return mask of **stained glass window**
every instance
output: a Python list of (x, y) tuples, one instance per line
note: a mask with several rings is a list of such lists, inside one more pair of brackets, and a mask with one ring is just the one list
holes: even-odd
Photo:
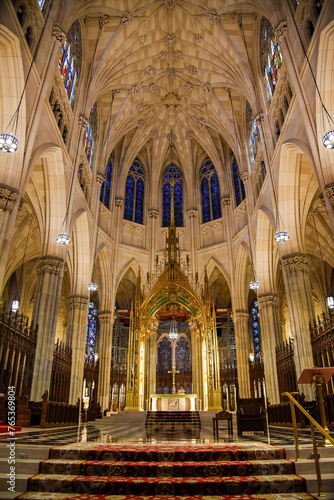
[(38, 0), (38, 4), (41, 11), (42, 11), (45, 3), (45, 0)]
[(182, 374), (189, 373), (191, 372), (191, 362), (190, 347), (190, 343), (182, 335), (178, 340), (175, 347), (175, 369), (179, 371), (181, 375)]
[(145, 180), (145, 173), (142, 164), (136, 159), (130, 167), (126, 182), (125, 195), (124, 219), (138, 223), (143, 225), (144, 202)]
[(253, 338), (254, 348), (255, 360), (259, 360), (261, 356), (261, 343), (260, 330), (259, 315), (258, 304), (257, 300), (254, 300), (251, 305), (250, 312), (251, 310), (251, 316), (252, 328)]
[(105, 180), (102, 185), (100, 191), (100, 200), (109, 210), (110, 206), (110, 195), (111, 191), (112, 173), (113, 168), (112, 159), (112, 154), (111, 154), (108, 161), (105, 174)]
[[(66, 38), (65, 42), (61, 50), (59, 60), (59, 66), (61, 74), (63, 78), (64, 85), (72, 108), (73, 108), (77, 92), (77, 85), (80, 74), (81, 62), (81, 31), (79, 22), (75, 21), (68, 32)], [(44, 4), (44, 0), (39, 0), (40, 9), (42, 10), (41, 4)]]
[(254, 166), (260, 142), (259, 141), (259, 134), (255, 118), (253, 114), (252, 109), (249, 103), (247, 103), (246, 113), (246, 117), (247, 127), (249, 135), (249, 145), (251, 165), (252, 169)]
[(200, 179), (202, 202), (202, 209), (203, 223), (220, 218), (221, 216), (220, 190), (219, 186), (219, 182), (215, 167), (209, 158), (207, 158), (202, 165), (200, 172)]
[(262, 73), (263, 75), (268, 99), (271, 103), (281, 68), (283, 59), (279, 44), (274, 39), (273, 29), (269, 21), (264, 16), (261, 21), (260, 34), (260, 53)]
[(89, 164), (90, 168), (92, 168), (95, 149), (96, 144), (97, 130), (97, 107), (96, 102), (92, 107), (88, 123), (85, 134), (84, 141), (84, 148)]
[(245, 188), (243, 182), (240, 178), (238, 164), (235, 157), (234, 153), (230, 150), (231, 165), (233, 182), (235, 195), (236, 205), (237, 206), (244, 200), (246, 196), (245, 193)]
[(171, 185), (174, 180), (174, 218), (176, 227), (183, 227), (183, 184), (182, 175), (180, 169), (171, 163), (164, 173), (163, 180), (162, 191), (162, 223), (163, 227), (168, 227), (170, 223), (171, 211)]
[(157, 360), (157, 366), (159, 370), (159, 372), (164, 374), (168, 374), (169, 373), (167, 372), (172, 370), (172, 346), (170, 340), (165, 337), (160, 341), (158, 345)]
[(87, 325), (86, 338), (86, 345), (85, 354), (86, 360), (92, 364), (94, 362), (95, 346), (97, 326), (97, 321), (98, 311), (95, 303), (91, 301), (89, 305)]

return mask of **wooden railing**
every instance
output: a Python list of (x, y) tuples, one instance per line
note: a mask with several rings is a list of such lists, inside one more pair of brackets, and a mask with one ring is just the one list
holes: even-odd
[(57, 402), (63, 402), (68, 403), (69, 399), (69, 395), (71, 371), (71, 349), (65, 345), (58, 339), (54, 350), (53, 361), (50, 385), (50, 400)]
[(79, 398), (76, 405), (72, 405), (65, 403), (56, 402), (48, 400), (48, 391), (45, 391), (42, 402), (41, 415), (40, 427), (66, 426), (67, 425), (77, 425), (79, 420), (80, 400)]
[(36, 348), (37, 336), (37, 327), (28, 326), (28, 317), (13, 313), (6, 313), (3, 308), (0, 312), (0, 391), (6, 395), (10, 385), (15, 387), (16, 397), (24, 396), (29, 399), (31, 387)]
[(278, 381), (279, 390), (279, 394), (286, 392), (297, 392), (297, 381), (295, 365), (294, 358), (293, 343), (291, 339), (287, 343), (287, 341), (276, 348), (276, 362)]

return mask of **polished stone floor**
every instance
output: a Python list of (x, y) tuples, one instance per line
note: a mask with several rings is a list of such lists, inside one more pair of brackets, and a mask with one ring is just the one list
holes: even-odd
[[(212, 418), (216, 412), (200, 412), (201, 422), (201, 429), (192, 432), (188, 429), (180, 430), (161, 429), (147, 432), (145, 428), (146, 412), (120, 412), (86, 424), (80, 422), (79, 426), (64, 427), (52, 429), (28, 428), (23, 428), (21, 433), (16, 435), (16, 441), (17, 445), (59, 446), (76, 442), (125, 443), (146, 443), (167, 442), (204, 443), (217, 442), (213, 435)], [(233, 436), (228, 435), (227, 422), (221, 422), (218, 438), (219, 442), (245, 442), (253, 441), (289, 447), (294, 445), (292, 429), (281, 428), (270, 426), (268, 436), (261, 433), (244, 433), (241, 439), (237, 434), (236, 423), (234, 417), (233, 426)], [(310, 430), (299, 430), (299, 440), (301, 446), (311, 444)], [(0, 436), (0, 443), (7, 441), (8, 436)]]

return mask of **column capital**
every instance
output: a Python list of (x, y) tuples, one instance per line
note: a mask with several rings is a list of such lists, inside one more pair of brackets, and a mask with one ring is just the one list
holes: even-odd
[(325, 191), (328, 197), (333, 208), (334, 208), (334, 183), (332, 183), (325, 186)]
[(277, 307), (279, 306), (279, 298), (277, 295), (273, 294), (264, 294), (260, 296), (258, 296), (258, 301), (259, 307), (260, 309), (264, 308)]
[(282, 263), (286, 271), (291, 273), (296, 272), (299, 270), (306, 272), (310, 271), (309, 270), (310, 261), (309, 257), (305, 254), (299, 253), (295, 253), (297, 254), (294, 254), (282, 257)]
[(79, 309), (83, 310), (87, 309), (89, 304), (89, 300), (87, 296), (77, 295), (69, 297), (68, 301), (68, 305), (69, 309)]
[(121, 197), (116, 197), (115, 200), (115, 206), (119, 208), (123, 208), (124, 203), (124, 199)]
[(237, 23), (240, 28), (242, 24), (242, 17), (240, 12), (233, 12), (230, 17), (231, 21)]
[(230, 206), (231, 200), (229, 196), (225, 196), (221, 198), (221, 201), (224, 208), (228, 206)]
[(197, 218), (198, 212), (196, 208), (192, 208), (192, 209), (187, 210), (188, 219), (195, 218)]
[(99, 311), (98, 313), (98, 317), (100, 324), (111, 324), (112, 312), (107, 310), (103, 310), (105, 311)]
[(281, 20), (278, 24), (274, 30), (274, 35), (278, 42), (281, 42), (281, 40), (285, 35), (287, 31), (287, 21), (285, 20)]
[(256, 124), (259, 125), (260, 125), (262, 121), (263, 123), (264, 118), (264, 114), (262, 110), (258, 112), (255, 116)]
[(60, 25), (55, 23), (53, 26), (52, 31), (52, 37), (53, 37), (59, 42), (60, 46), (63, 46), (64, 42), (65, 44), (66, 36), (66, 32), (62, 29)]
[(148, 210), (149, 218), (152, 219), (157, 219), (159, 214), (159, 210), (154, 208), (152, 208)]
[(96, 180), (101, 186), (105, 180), (105, 175), (101, 173), (97, 173), (96, 176)]
[(242, 171), (240, 175), (240, 179), (245, 183), (248, 179), (249, 178), (249, 174), (247, 170), (243, 170), (245, 171)]
[(248, 321), (249, 317), (249, 312), (246, 310), (236, 310), (234, 316), (234, 321), (237, 322), (243, 322)]
[(37, 275), (48, 274), (59, 276), (61, 272), (64, 265), (64, 261), (62, 258), (54, 256), (46, 255), (46, 256), (39, 258), (37, 264)]
[(86, 128), (88, 124), (89, 120), (85, 115), (81, 114), (80, 113), (79, 120), (79, 126), (83, 128), (83, 129), (87, 129)]
[(11, 213), (19, 196), (17, 190), (11, 187), (4, 185), (0, 184), (0, 210), (3, 210)]

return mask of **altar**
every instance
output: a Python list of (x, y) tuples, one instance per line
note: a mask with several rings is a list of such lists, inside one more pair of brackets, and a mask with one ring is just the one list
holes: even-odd
[(155, 411), (195, 411), (197, 404), (197, 394), (150, 394), (150, 410)]

